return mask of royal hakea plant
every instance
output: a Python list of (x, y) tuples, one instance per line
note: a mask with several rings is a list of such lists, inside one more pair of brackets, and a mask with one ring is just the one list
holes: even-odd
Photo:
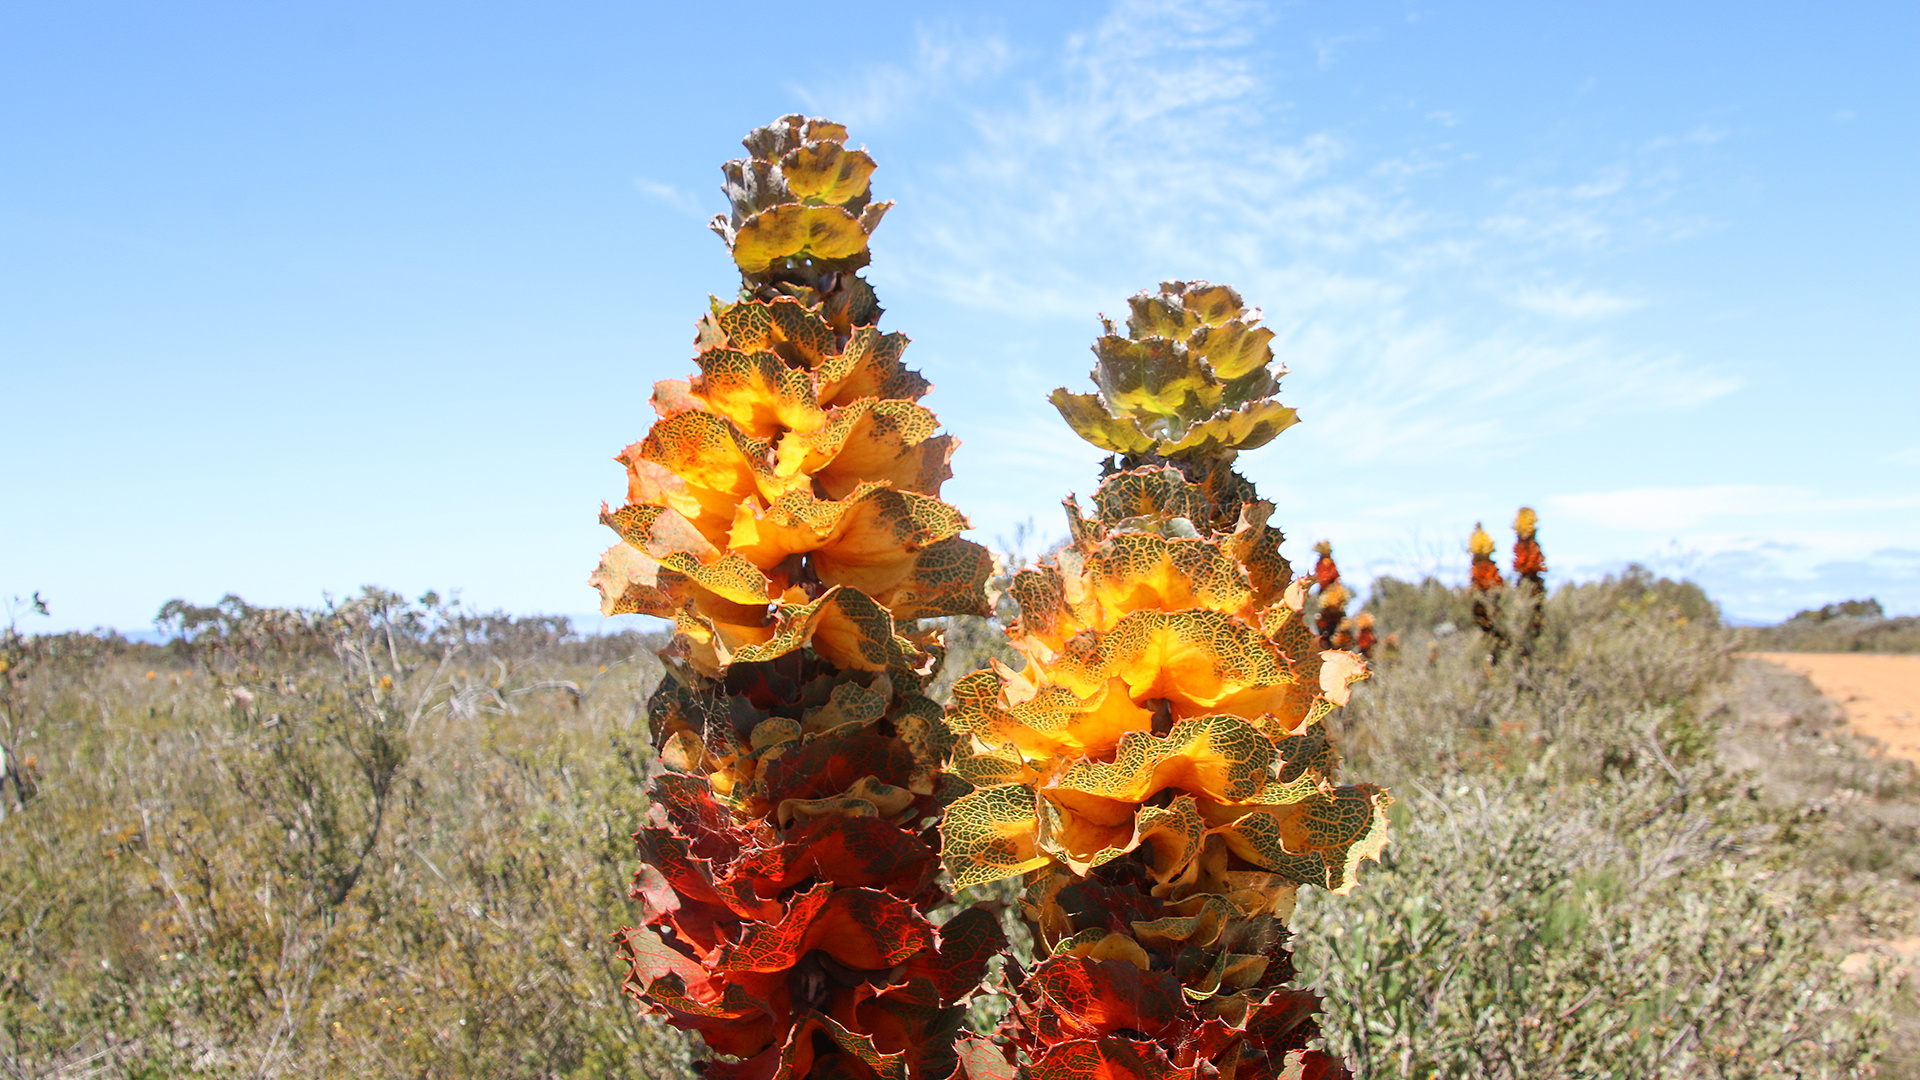
[(708, 1077), (765, 1080), (812, 1077), (944, 1080), (956, 1070), (954, 1045), (968, 999), (1005, 943), (995, 917), (973, 909), (935, 927), (926, 914), (952, 897), (942, 883), (937, 821), (965, 785), (942, 770), (952, 742), (939, 707), (922, 694), (941, 654), (939, 633), (915, 630), (921, 618), (985, 613), (989, 553), (957, 536), (967, 522), (938, 496), (955, 444), (920, 401), (930, 384), (901, 363), (906, 337), (877, 329), (881, 308), (858, 271), (869, 262), (868, 237), (890, 204), (870, 200), (871, 159), (838, 124), (791, 115), (746, 137), (747, 157), (723, 166), (731, 213), (714, 221), (743, 277), (739, 293), (698, 320), (694, 375), (656, 384), (652, 430), (618, 457), (628, 470), (627, 504), (601, 516), (619, 537), (593, 576), (606, 614), (642, 613), (673, 620), (667, 679), (648, 707), (659, 764), (637, 841), (644, 863), (631, 890), (644, 916), (615, 937), (631, 969), (626, 990), (673, 1025), (698, 1032), (718, 1058), (705, 1066)]
[(1378, 640), (1375, 617), (1371, 611), (1363, 611), (1354, 617), (1351, 649), (1366, 659), (1371, 659)]
[(1477, 522), (1467, 547), (1471, 557), (1469, 585), (1472, 599), (1472, 613), (1475, 623), (1489, 639), (1491, 663), (1497, 664), (1511, 641), (1500, 620), (1500, 603), (1505, 583), (1494, 557), (1496, 545), (1481, 523)]
[(1318, 557), (1312, 575), (1314, 583), (1315, 622), (1321, 649), (1345, 649), (1352, 643), (1352, 628), (1346, 618), (1345, 608), (1353, 595), (1341, 581), (1339, 569), (1332, 555), (1331, 541), (1322, 540), (1313, 547)]
[(1363, 858), (1377, 857), (1386, 841), (1388, 794), (1374, 785), (1338, 786), (1336, 753), (1322, 723), (1366, 670), (1352, 653), (1323, 650), (1303, 614), (1311, 578), (1294, 579), (1269, 519), (1274, 509), (1233, 466), (1238, 454), (1264, 444), (1296, 420), (1277, 401), (1270, 332), (1227, 286), (1175, 282), (1133, 299), (1124, 334), (1110, 323), (1095, 345), (1097, 394), (1054, 393), (1053, 401), (1076, 432), (1114, 455), (1089, 509), (1067, 499), (1070, 544), (1010, 583), (1021, 612), (1009, 635), (1025, 666), (994, 665), (957, 682), (947, 717), (961, 738), (951, 769), (976, 788), (946, 809), (944, 857), (958, 887), (1024, 875), (1023, 907), (1042, 955), (1028, 972), (1013, 971), (1003, 1059), (979, 1042), (967, 1046), (969, 1077), (1008, 1076), (1016, 1059), (1031, 1080), (1311, 1077), (1344, 1075), (1337, 1061), (1314, 1050), (1316, 997), (1295, 988), (1287, 923), (1300, 885), (1347, 891)]
[(1531, 507), (1521, 507), (1513, 524), (1516, 535), (1512, 556), (1512, 567), (1516, 575), (1515, 586), (1521, 602), (1527, 607), (1527, 618), (1523, 626), (1519, 653), (1523, 658), (1531, 656), (1535, 642), (1544, 628), (1546, 587), (1544, 581), (1546, 562), (1537, 538), (1538, 515)]

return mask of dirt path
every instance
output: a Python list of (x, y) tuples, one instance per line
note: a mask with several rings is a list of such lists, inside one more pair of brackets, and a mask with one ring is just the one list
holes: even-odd
[(1755, 653), (1750, 655), (1808, 676), (1821, 692), (1845, 708), (1852, 731), (1883, 743), (1890, 754), (1920, 765), (1920, 656), (1853, 653)]
[[(1817, 691), (1846, 711), (1848, 729), (1883, 746), (1889, 757), (1902, 757), (1920, 766), (1920, 655), (1888, 655), (1884, 653), (1744, 653), (1749, 657), (1807, 676)], [(1847, 955), (1838, 968), (1862, 979), (1886, 964), (1892, 977), (1907, 981), (1920, 993), (1920, 934), (1895, 934), (1883, 937), (1873, 933), (1859, 937), (1860, 951)], [(1849, 826), (1869, 833), (1873, 826), (1910, 830), (1912, 811), (1909, 801), (1859, 801), (1852, 809), (1869, 817), (1849, 820)], [(1905, 1064), (1920, 1060), (1920, 1012), (1909, 1007), (1901, 1017), (1897, 1034)], [(1909, 881), (1899, 887), (1912, 896)]]

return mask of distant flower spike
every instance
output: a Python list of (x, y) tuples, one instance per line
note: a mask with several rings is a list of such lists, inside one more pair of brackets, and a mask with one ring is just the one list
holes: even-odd
[(1375, 616), (1369, 611), (1361, 611), (1354, 619), (1353, 650), (1366, 659), (1371, 659), (1378, 641)]
[(1510, 642), (1508, 634), (1500, 624), (1500, 598), (1506, 584), (1493, 557), (1496, 550), (1495, 542), (1477, 521), (1467, 548), (1472, 556), (1470, 576), (1473, 617), (1477, 626), (1487, 635), (1491, 644), (1491, 662), (1497, 665)]
[(667, 680), (648, 705), (658, 758), (631, 896), (642, 903), (642, 923), (616, 934), (631, 996), (739, 1063), (708, 1062), (708, 1078), (832, 1077), (945, 1080), (959, 1063), (955, 1043), (967, 999), (1004, 943), (994, 917), (972, 910), (934, 927), (925, 913), (952, 898), (939, 882), (939, 818), (965, 786), (941, 770), (953, 739), (923, 688), (940, 655), (939, 634), (911, 629), (921, 617), (984, 612), (989, 553), (958, 536), (967, 521), (938, 497), (955, 444), (919, 400), (930, 384), (900, 363), (907, 338), (876, 329), (881, 312), (871, 288), (853, 272), (868, 263), (867, 237), (889, 204), (870, 202), (868, 153), (847, 148), (841, 125), (792, 115), (746, 137), (750, 157), (724, 166), (731, 211), (714, 222), (743, 274), (738, 300), (715, 303), (698, 324), (694, 375), (655, 385), (653, 428), (618, 457), (628, 470), (628, 503), (601, 516), (619, 537), (592, 578), (606, 614), (641, 613), (673, 620)]
[(1331, 553), (1331, 541), (1322, 540), (1313, 547), (1318, 556), (1313, 575), (1316, 588), (1316, 625), (1320, 647), (1324, 649), (1346, 649), (1352, 644), (1352, 628), (1345, 615), (1345, 608), (1352, 595), (1340, 580), (1340, 573)]
[(1544, 581), (1546, 562), (1537, 538), (1538, 516), (1531, 507), (1521, 507), (1513, 524), (1516, 535), (1512, 563), (1516, 576), (1516, 585), (1521, 601), (1527, 607), (1527, 618), (1519, 648), (1520, 657), (1530, 657), (1544, 626), (1546, 587)]
[(947, 715), (960, 740), (951, 768), (976, 787), (947, 810), (943, 859), (961, 886), (1026, 874), (1024, 909), (1048, 955), (1023, 980), (1003, 1032), (1026, 1058), (1028, 1077), (1188, 1078), (1345, 1075), (1337, 1062), (1314, 1050), (1316, 998), (1294, 989), (1286, 920), (1303, 883), (1344, 892), (1385, 845), (1387, 793), (1374, 785), (1337, 786), (1338, 758), (1321, 723), (1367, 672), (1357, 655), (1323, 649), (1303, 613), (1313, 578), (1293, 579), (1266, 503), (1230, 465), (1238, 451), (1260, 445), (1293, 421), (1293, 412), (1272, 401), (1270, 337), (1231, 289), (1194, 281), (1135, 298), (1127, 338), (1109, 331), (1096, 346), (1098, 395), (1054, 394), (1054, 402), (1082, 436), (1117, 454), (1088, 511), (1067, 499), (1071, 544), (1011, 582), (1021, 613), (1009, 636), (1026, 663), (1019, 672), (1001, 665), (960, 679)]

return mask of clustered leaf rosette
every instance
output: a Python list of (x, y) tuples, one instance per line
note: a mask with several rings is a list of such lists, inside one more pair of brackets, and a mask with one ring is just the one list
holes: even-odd
[(792, 115), (750, 133), (743, 142), (750, 156), (723, 164), (724, 190), (730, 202), (730, 214), (716, 215), (710, 226), (727, 245), (749, 288), (793, 281), (815, 289), (830, 288), (821, 279), (857, 270), (870, 262), (869, 237), (893, 203), (871, 201), (870, 178), (877, 165), (865, 149), (848, 149), (846, 127), (823, 119)]
[(1231, 457), (1231, 451), (1258, 448), (1298, 421), (1296, 411), (1271, 400), (1284, 369), (1273, 370), (1272, 330), (1258, 325), (1262, 313), (1246, 307), (1233, 288), (1204, 282), (1167, 282), (1157, 294), (1144, 292), (1132, 298), (1124, 336), (1109, 321), (1094, 346), (1097, 361), (1092, 374), (1098, 393), (1081, 395), (1057, 388), (1050, 399), (1070, 426), (1087, 441), (1119, 455), (1174, 457)]
[[(1092, 515), (1067, 500), (1071, 544), (1010, 583), (1021, 613), (1009, 636), (1025, 662), (1021, 671), (999, 664), (959, 680), (946, 716), (960, 739), (950, 769), (976, 789), (950, 805), (943, 828), (946, 864), (960, 887), (1026, 874), (1025, 910), (1049, 955), (1020, 981), (1006, 1033), (1027, 1058), (1029, 1077), (1239, 1077), (1343, 1075), (1337, 1062), (1305, 1047), (1315, 1033), (1313, 995), (1285, 989), (1293, 974), (1285, 922), (1302, 883), (1346, 892), (1362, 860), (1377, 857), (1386, 842), (1388, 793), (1372, 785), (1337, 785), (1337, 757), (1321, 722), (1366, 672), (1358, 656), (1322, 648), (1303, 614), (1311, 578), (1293, 579), (1267, 504), (1228, 466), (1234, 451), (1266, 441), (1270, 433), (1225, 426), (1207, 448), (1169, 456), (1164, 446), (1125, 452), (1094, 495)], [(1135, 303), (1134, 338), (1148, 355), (1184, 357), (1151, 328), (1191, 335), (1168, 315), (1206, 297), (1232, 297), (1232, 311), (1202, 305), (1195, 323), (1252, 335), (1255, 316), (1225, 287), (1175, 282)], [(1264, 371), (1272, 355), (1263, 336), (1254, 338), (1263, 362), (1236, 372)], [(1261, 415), (1270, 401), (1248, 400), (1242, 415)]]
[(616, 934), (621, 956), (631, 965), (626, 989), (677, 1026), (699, 1032), (712, 1051), (742, 1060), (709, 1062), (706, 1075), (718, 1078), (833, 1076), (943, 1079), (952, 1074), (965, 1001), (1004, 942), (996, 920), (983, 910), (966, 911), (935, 928), (923, 911), (947, 897), (937, 885), (938, 855), (910, 826), (920, 803), (907, 790), (866, 774), (829, 799), (808, 799), (874, 761), (836, 764), (842, 775), (818, 779), (789, 767), (773, 791), (789, 800), (787, 820), (741, 819), (712, 797), (702, 777), (668, 771), (655, 780), (647, 824), (636, 837), (647, 863), (635, 878), (633, 897), (643, 903), (643, 925)]
[(593, 576), (605, 614), (643, 613), (673, 620), (667, 679), (648, 706), (658, 760), (646, 826), (635, 836), (645, 863), (632, 888), (645, 917), (616, 936), (631, 969), (627, 992), (733, 1061), (710, 1062), (706, 1075), (723, 1078), (853, 1077), (946, 1080), (965, 1001), (1004, 942), (992, 917), (969, 911), (936, 928), (926, 913), (951, 897), (939, 883), (939, 816), (966, 786), (941, 771), (953, 739), (923, 688), (941, 653), (938, 635), (912, 629), (919, 618), (985, 612), (989, 553), (959, 536), (966, 520), (938, 497), (955, 443), (919, 401), (930, 385), (900, 361), (907, 338), (878, 330), (879, 304), (856, 270), (868, 262), (867, 237), (886, 205), (870, 202), (871, 158), (835, 123), (793, 116), (748, 136), (749, 157), (724, 167), (732, 214), (715, 222), (744, 277), (738, 300), (714, 304), (698, 324), (694, 375), (655, 385), (653, 429), (618, 457), (628, 470), (628, 502), (601, 518), (619, 537)]

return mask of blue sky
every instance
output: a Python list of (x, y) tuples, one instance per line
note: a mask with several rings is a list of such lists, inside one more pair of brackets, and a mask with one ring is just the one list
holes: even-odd
[(747, 130), (793, 110), (840, 118), (880, 161), (876, 191), (899, 202), (877, 235), (871, 277), (961, 448), (947, 493), (992, 544), (1029, 518), (1056, 535), (1060, 497), (1093, 488), (1097, 455), (1057, 421), (1045, 393), (1084, 382), (1097, 316), (1165, 278), (1226, 280), (1267, 311), (1303, 423), (1243, 463), (1272, 499), (1295, 560), (1331, 538), (1349, 575), (1464, 573), (1466, 532), (1535, 504), (1554, 575), (1589, 577), (1635, 559), (1703, 581), (1734, 616), (1767, 619), (1836, 599), (1875, 594), (1893, 611), (1920, 612), (1920, 75), (1920, 5), (1892, 4), (1191, 3), (731, 6), (564, 3), (105, 4), (0, 4), (0, 342), (7, 480), (0, 506), (0, 594), (45, 594), (56, 626), (141, 628), (169, 597), (304, 604), (372, 582), (411, 592), (456, 588), (476, 607), (578, 613), (594, 606), (585, 578), (609, 540), (595, 515), (624, 489), (613, 454), (646, 431), (650, 383), (689, 372), (693, 319), (738, 280), (703, 220), (722, 207), (717, 170)]

